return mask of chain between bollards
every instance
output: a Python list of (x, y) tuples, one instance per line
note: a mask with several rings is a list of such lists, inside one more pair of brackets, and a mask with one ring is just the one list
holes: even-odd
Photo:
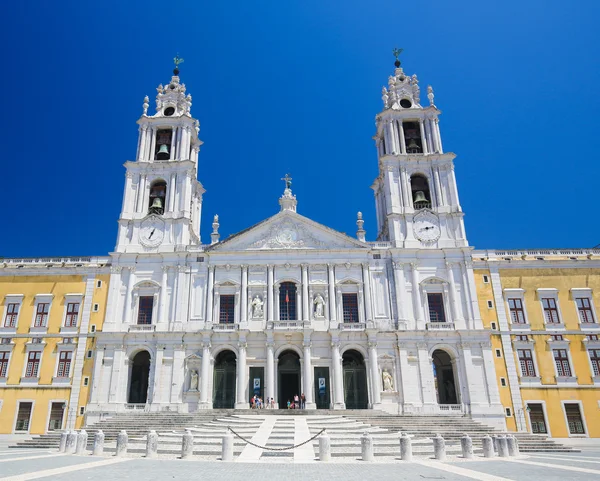
[(282, 448), (274, 448), (263, 446), (258, 445), (236, 433), (232, 428), (228, 426), (228, 430), (241, 440), (251, 445), (261, 449), (273, 451), (283, 451), (293, 449), (304, 445), (315, 439), (327, 429), (323, 429), (319, 432), (307, 440), (303, 442), (296, 445), (291, 446)]

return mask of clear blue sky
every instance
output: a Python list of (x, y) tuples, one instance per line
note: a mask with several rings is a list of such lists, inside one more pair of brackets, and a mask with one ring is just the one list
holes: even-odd
[(373, 196), (370, 186), (378, 171), (373, 140), (375, 115), (381, 110), (381, 88), (393, 70), (392, 47), (404, 47), (403, 64), (406, 73), (419, 75), (424, 103), (426, 84), (434, 86), (437, 106), (443, 111), (440, 123), (445, 150), (457, 153), (456, 170), (469, 241), (478, 248), (590, 247), (600, 243), (598, 127), (600, 71), (600, 2), (539, 0), (491, 2), (471, 1), (296, 1), (56, 2), (38, 0), (5, 4), (0, 38), (4, 47), (2, 157), (4, 211), (0, 256), (104, 255), (114, 249), (124, 181), (123, 163), (135, 155), (138, 119), (145, 94), (154, 99), (157, 84), (169, 81), (175, 52), (185, 58), (180, 74), (193, 98), (193, 115), (201, 120), (199, 178), (206, 190), (203, 207), (202, 240), (209, 243), (212, 215), (220, 214), (222, 236), (230, 235), (276, 213), (286, 171), (293, 175), (299, 213), (354, 236), (357, 210), (363, 211), (368, 240), (375, 240), (376, 228)]

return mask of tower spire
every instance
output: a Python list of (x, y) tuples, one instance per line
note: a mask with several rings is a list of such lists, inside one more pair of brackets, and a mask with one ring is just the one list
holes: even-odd
[(285, 187), (283, 195), (279, 198), (279, 203), (281, 207), (281, 211), (288, 210), (296, 212), (297, 203), (296, 196), (292, 194), (291, 186), (292, 184), (292, 178), (287, 173), (281, 180), (285, 182)]
[(173, 71), (174, 75), (177, 76), (179, 75), (179, 65), (184, 62), (184, 59), (180, 57), (179, 56), (178, 52), (176, 56), (173, 60), (174, 60), (175, 67)]

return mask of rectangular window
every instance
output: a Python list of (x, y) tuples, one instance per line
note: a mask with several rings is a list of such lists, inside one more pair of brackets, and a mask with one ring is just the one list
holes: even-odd
[(154, 298), (153, 296), (141, 296), (139, 299), (138, 320), (137, 323), (139, 325), (148, 325), (152, 323), (153, 304)]
[(511, 418), (512, 414), (511, 408), (505, 408), (506, 416)]
[(590, 300), (589, 298), (576, 298), (576, 302), (578, 310), (580, 322), (583, 323), (594, 323), (594, 320)]
[(230, 324), (234, 323), (235, 307), (235, 295), (220, 295), (219, 323), (224, 324)]
[(34, 378), (38, 376), (39, 366), (40, 361), (41, 357), (41, 351), (30, 351), (28, 357), (28, 361), (27, 363), (25, 377), (29, 378), (32, 377)]
[(102, 282), (103, 281), (99, 280), (97, 282), (97, 288), (101, 288), (102, 286)]
[(600, 349), (590, 349), (588, 351), (592, 367), (594, 377), (595, 376), (600, 376)]
[(557, 372), (559, 377), (569, 377), (572, 375), (569, 361), (567, 353), (567, 350), (563, 349), (556, 349), (552, 351), (554, 356)]
[(556, 301), (554, 298), (543, 298), (542, 301), (545, 322), (549, 324), (553, 324), (560, 323)]
[(506, 379), (504, 378), (500, 378), (501, 385), (502, 387), (506, 387), (507, 383), (506, 384)]
[(509, 308), (511, 317), (512, 323), (519, 324), (525, 324), (525, 317), (524, 313), (523, 306), (521, 299), (515, 298), (513, 299), (508, 299)]
[(61, 351), (59, 357), (59, 361), (57, 373), (57, 377), (69, 377), (71, 361), (72, 357), (72, 351)]
[(554, 341), (563, 341), (564, 339), (562, 335), (551, 335), (551, 340)]
[(570, 434), (574, 435), (581, 434), (585, 434), (585, 430), (583, 424), (579, 404), (571, 403), (565, 403), (564, 407), (565, 409)]
[(524, 377), (535, 377), (536, 373), (531, 350), (527, 349), (517, 350), (518, 357), (521, 370), (521, 375)]
[(592, 334), (587, 336), (587, 339), (591, 341), (595, 341), (599, 340), (598, 335)]
[(500, 349), (496, 349), (495, 352), (496, 352), (496, 356), (497, 358), (501, 358), (502, 356), (501, 351)]
[(279, 295), (279, 319), (282, 321), (293, 321), (297, 320), (297, 309), (296, 302), (297, 288), (295, 283), (291, 282), (284, 282), (280, 284)]
[(430, 322), (446, 322), (443, 300), (443, 295), (440, 293), (430, 293), (427, 295), (428, 299)]
[(542, 404), (528, 404), (529, 414), (532, 431), (532, 433), (539, 434), (546, 434), (547, 430), (545, 421), (544, 412)]
[(47, 321), (49, 309), (49, 303), (37, 303), (37, 309), (35, 318), (34, 327), (47, 327)]
[(516, 338), (517, 341), (528, 342), (528, 340), (529, 340), (527, 335), (517, 335)]
[(489, 283), (489, 277), (487, 275), (483, 275), (483, 282), (485, 283)]
[(487, 303), (487, 307), (490, 309), (494, 308), (493, 307), (493, 302), (490, 300), (488, 300)]
[(62, 402), (53, 402), (51, 405), (50, 417), (49, 421), (48, 430), (57, 430), (62, 429), (62, 425), (64, 410)]
[(33, 402), (20, 402), (19, 405), (16, 424), (15, 431), (29, 431), (29, 426)]
[(7, 305), (7, 312), (4, 327), (16, 327), (17, 317), (18, 317), (19, 305), (18, 303), (11, 303)]
[(10, 352), (5, 351), (1, 351), (3, 352), (0, 352), (0, 378), (6, 377), (7, 376), (8, 366), (10, 356)]
[(358, 297), (356, 293), (343, 293), (342, 296), (343, 320), (346, 323), (359, 322)]
[(65, 322), (65, 327), (75, 327), (77, 326), (80, 303), (68, 303), (67, 308), (67, 312)]

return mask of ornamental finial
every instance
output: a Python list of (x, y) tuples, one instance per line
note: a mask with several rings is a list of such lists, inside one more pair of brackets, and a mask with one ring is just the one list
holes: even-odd
[(399, 55), (403, 52), (403, 48), (397, 49), (399, 48), (394, 48), (392, 52), (396, 59), (394, 65), (397, 67), (395, 68), (400, 68), (401, 63), (399, 59)]
[(176, 75), (176, 77), (179, 73), (179, 65), (184, 62), (184, 59), (180, 57), (179, 56), (178, 52), (176, 56), (173, 60), (175, 65), (175, 69), (173, 71), (174, 75)]
[(279, 180), (283, 180), (285, 183), (285, 188), (286, 190), (291, 189), (292, 182), (292, 178), (286, 173), (285, 177), (284, 177)]

